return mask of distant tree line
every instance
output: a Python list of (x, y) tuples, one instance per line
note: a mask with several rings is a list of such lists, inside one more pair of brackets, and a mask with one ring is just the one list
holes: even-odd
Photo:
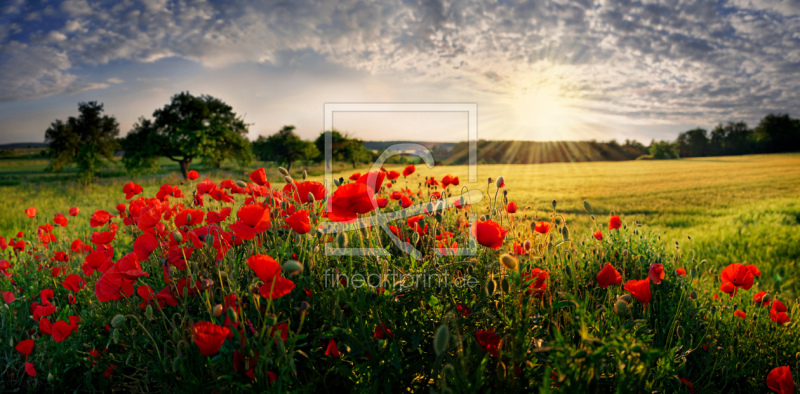
[[(183, 176), (187, 179), (189, 165), (200, 159), (208, 167), (218, 168), (227, 160), (232, 160), (242, 167), (252, 163), (254, 154), (259, 160), (279, 162), (289, 168), (293, 163), (300, 160), (322, 162), (325, 143), (324, 132), (314, 141), (305, 141), (294, 133), (295, 126), (286, 126), (270, 137), (259, 136), (253, 143), (247, 139), (249, 125), (221, 100), (208, 95), (194, 96), (187, 91), (172, 96), (170, 103), (154, 111), (151, 118), (141, 117), (124, 139), (119, 137), (119, 124), (114, 116), (104, 115), (103, 104), (95, 102), (78, 103), (79, 116), (53, 122), (45, 132), (46, 156), (51, 160), (46, 171), (59, 172), (71, 164), (78, 165), (80, 179), (90, 181), (113, 156), (116, 150), (123, 149), (122, 163), (131, 175), (155, 172), (160, 167), (159, 158), (166, 158), (177, 163)], [(351, 163), (355, 167), (374, 158), (372, 153), (364, 148), (363, 142), (333, 129), (331, 133), (333, 160)]]
[[(603, 142), (593, 141), (526, 141), (510, 140), (506, 141), (488, 140), (479, 140), (477, 144), (478, 162), (486, 164), (503, 164), (507, 163), (526, 164), (561, 162), (611, 161), (632, 160), (648, 153), (647, 147), (635, 140), (627, 140), (622, 144), (616, 141)], [(465, 141), (456, 144), (451, 150), (447, 158), (443, 160), (443, 164), (467, 164), (469, 160), (469, 143)]]
[(695, 157), (740, 155), (749, 154), (791, 152), (800, 151), (800, 120), (791, 118), (788, 114), (769, 114), (764, 117), (755, 128), (749, 128), (745, 122), (729, 122), (725, 124), (719, 123), (710, 133), (701, 127), (682, 132), (674, 142), (659, 141), (651, 143), (650, 154), (655, 158)]

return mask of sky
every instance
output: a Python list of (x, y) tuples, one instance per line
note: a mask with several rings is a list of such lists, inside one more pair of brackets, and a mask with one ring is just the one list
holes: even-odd
[[(0, 5), (0, 143), (42, 142), (50, 122), (76, 115), (78, 102), (98, 101), (120, 122), (121, 137), (142, 117), (149, 117), (178, 93), (207, 94), (225, 101), (250, 125), (249, 138), (275, 133), (284, 125), (295, 125), (298, 135), (313, 140), (323, 129), (323, 103), (478, 103), (478, 137), (484, 139), (551, 140), (674, 140), (680, 132), (696, 127), (713, 128), (717, 123), (743, 120), (753, 127), (767, 113), (786, 113), (800, 118), (800, 0), (531, 1), (347, 0), (341, 1), (79, 0), (1, 0)], [(335, 115), (334, 127), (365, 140), (465, 141), (466, 113), (349, 113)]]

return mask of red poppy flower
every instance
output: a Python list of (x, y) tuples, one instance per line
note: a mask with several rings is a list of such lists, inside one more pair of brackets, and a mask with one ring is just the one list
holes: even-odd
[(609, 223), (609, 230), (618, 230), (620, 229), (622, 224), (621, 220), (618, 215), (615, 215), (610, 218)]
[(271, 224), (269, 212), (262, 204), (251, 204), (242, 206), (237, 213), (239, 220), (235, 223), (229, 225), (229, 229), (244, 240), (249, 240), (254, 238), (257, 234), (270, 228)]
[(693, 394), (694, 392), (692, 383), (688, 381), (688, 380), (684, 378), (679, 378), (680, 382), (689, 390), (689, 392)]
[(340, 357), (340, 353), (337, 345), (334, 339), (331, 339), (328, 344), (326, 348), (325, 355), (331, 357), (335, 358), (339, 358)]
[(291, 215), (285, 219), (286, 223), (296, 232), (301, 235), (309, 232), (311, 228), (310, 219), (308, 210), (300, 210), (295, 212)]
[(407, 219), (407, 224), (415, 231), (420, 235), (426, 234), (428, 230), (428, 223), (424, 223), (421, 227), (419, 223), (423, 218), (423, 215), (417, 215), (411, 217)]
[(512, 202), (509, 202), (505, 208), (506, 212), (510, 214), (513, 214), (517, 212), (517, 206), (516, 202)]
[(722, 284), (721, 289), (723, 292), (728, 293), (730, 297), (733, 297), (736, 293), (739, 287), (741, 287), (745, 290), (749, 290), (753, 286), (754, 277), (753, 272), (745, 266), (739, 263), (735, 263), (727, 266), (721, 273), (721, 280)]
[(472, 233), (476, 238), (479, 244), (496, 250), (502, 246), (504, 238), (508, 231), (497, 223), (491, 220), (487, 220), (483, 221), (476, 221), (472, 229)]
[(77, 216), (79, 213), (79, 208), (77, 207), (70, 207), (69, 210), (69, 215), (75, 217), (73, 216)]
[(34, 218), (36, 216), (37, 210), (35, 207), (30, 207), (26, 209), (25, 210), (26, 215), (30, 218)]
[(462, 317), (466, 317), (473, 312), (472, 311), (466, 304), (461, 303), (457, 303), (456, 306), (456, 310)]
[(522, 277), (524, 281), (532, 281), (528, 286), (531, 290), (527, 290), (527, 294), (533, 294), (534, 296), (541, 297), (544, 293), (547, 287), (546, 281), (549, 276), (549, 272), (538, 268), (536, 268), (531, 271), (527, 273), (523, 273)]
[(680, 268), (676, 270), (675, 273), (680, 276), (685, 277), (686, 275), (687, 274), (685, 269), (684, 268)]
[(250, 173), (249, 178), (250, 179), (255, 183), (261, 186), (265, 186), (267, 183), (267, 179), (265, 171), (263, 167), (260, 168)]
[(515, 255), (522, 255), (526, 253), (526, 251), (523, 245), (517, 242), (514, 242), (512, 245), (512, 250)]
[(62, 213), (57, 213), (52, 221), (62, 227), (67, 227), (68, 225), (68, 221), (66, 217)]
[(361, 177), (361, 173), (357, 172), (350, 175), (349, 180), (355, 181), (357, 180)]
[(393, 170), (387, 173), (387, 177), (391, 180), (395, 180), (398, 179), (401, 174), (397, 171)]
[(770, 312), (770, 316), (771, 320), (775, 322), (779, 325), (783, 325), (791, 320), (786, 313), (788, 310), (784, 304), (778, 300), (774, 300)]
[(746, 319), (746, 313), (740, 310), (736, 310), (734, 313), (735, 316), (738, 317), (742, 319)]
[(25, 356), (27, 360), (34, 347), (34, 340), (30, 339), (27, 339), (20, 342), (16, 345), (15, 349)]
[(339, 222), (344, 221), (350, 221), (356, 219), (358, 214), (364, 214), (372, 211), (378, 206), (374, 196), (374, 190), (364, 183), (357, 182), (338, 187), (334, 193), (330, 201), (332, 211), (328, 213), (328, 219)]
[(206, 224), (214, 224), (224, 222), (230, 214), (232, 210), (230, 207), (225, 207), (220, 210), (220, 212), (211, 211), (210, 210), (206, 216)]
[(795, 391), (795, 386), (789, 366), (783, 366), (772, 369), (767, 376), (767, 386), (774, 391), (781, 394), (793, 394)]
[(26, 362), (25, 365), (25, 370), (28, 375), (32, 377), (34, 377), (37, 375), (37, 371), (35, 369), (34, 365)]
[(62, 342), (72, 334), (73, 330), (73, 326), (65, 322), (66, 321), (59, 320), (52, 325), (51, 334), (55, 342)]
[(624, 290), (630, 292), (636, 300), (643, 303), (645, 310), (651, 299), (651, 295), (650, 282), (649, 278), (642, 280), (629, 280), (624, 286)]
[(283, 188), (283, 193), (291, 196), (296, 201), (300, 203), (306, 203), (310, 202), (309, 195), (313, 196), (315, 201), (320, 201), (324, 199), (327, 193), (326, 189), (322, 183), (313, 181), (305, 181), (301, 182), (295, 182), (290, 184), (286, 184)]
[(376, 324), (375, 332), (374, 330), (373, 338), (378, 339), (384, 339), (387, 337), (391, 339), (394, 339), (393, 334), (387, 327), (385, 323), (381, 323), (377, 325)]
[(181, 228), (185, 226), (191, 227), (199, 225), (202, 221), (204, 216), (204, 212), (200, 210), (190, 209), (182, 209), (175, 218), (174, 224), (175, 222), (176, 227)]
[(43, 318), (39, 320), (39, 327), (40, 331), (44, 334), (51, 335), (52, 333), (52, 323), (47, 318)]
[(203, 356), (212, 356), (219, 352), (219, 351), (230, 333), (230, 328), (220, 326), (207, 321), (199, 321), (193, 325), (193, 339)]
[(77, 293), (85, 287), (85, 280), (81, 277), (75, 274), (71, 274), (65, 278), (62, 284), (64, 288)]
[(604, 267), (598, 272), (596, 279), (599, 286), (604, 289), (611, 285), (620, 285), (622, 282), (622, 276), (610, 263), (606, 263)]
[(409, 176), (415, 172), (415, 166), (413, 165), (409, 165), (405, 167), (402, 174), (404, 177), (408, 177)]
[(372, 190), (372, 194), (379, 192), (380, 188), (383, 183), (385, 177), (385, 173), (378, 171), (374, 172), (370, 172), (362, 175), (356, 180), (357, 183), (361, 183), (366, 185)]
[(760, 271), (755, 265), (751, 264), (746, 266), (751, 272), (754, 276), (756, 276), (760, 277), (761, 274)]
[(162, 214), (161, 204), (156, 204), (148, 208), (141, 210), (138, 216), (138, 220), (137, 227), (141, 230), (146, 232), (150, 232), (155, 225), (160, 222)]
[(281, 271), (280, 265), (272, 258), (266, 255), (254, 255), (247, 259), (248, 266), (250, 267), (264, 284), (259, 288), (259, 292), (264, 298), (273, 299), (281, 298), (289, 293), (294, 289), (295, 285), (291, 280), (278, 276)]
[(600, 241), (604, 240), (603, 239), (603, 236), (601, 231), (599, 229), (592, 234), (594, 238)]
[(499, 348), (501, 340), (500, 336), (494, 333), (494, 329), (487, 331), (482, 329), (476, 332), (476, 336), (478, 343), (482, 350), (486, 352), (495, 357), (500, 357), (499, 352)]
[(657, 285), (661, 283), (661, 280), (665, 278), (665, 275), (662, 264), (651, 264), (649, 271), (648, 276), (651, 281)]
[(549, 222), (541, 221), (536, 224), (534, 231), (541, 234), (545, 234), (549, 232), (551, 226)]
[(192, 181), (196, 180), (199, 176), (198, 172), (194, 170), (190, 170), (187, 174), (187, 178), (191, 181)]
[(3, 299), (6, 304), (10, 304), (15, 301), (15, 295), (10, 291), (3, 291), (2, 295), (3, 297)]
[(453, 179), (452, 175), (448, 174), (449, 175), (446, 175), (442, 178), (441, 183), (442, 187), (445, 188), (451, 184)]
[(130, 181), (130, 182), (124, 185), (123, 187), (123, 191), (126, 195), (126, 199), (130, 199), (134, 196), (140, 194), (143, 190), (142, 186), (141, 186)]
[(756, 305), (761, 304), (761, 306), (766, 306), (770, 304), (769, 297), (768, 298), (767, 296), (765, 301), (764, 298), (767, 294), (767, 292), (763, 291), (757, 293), (753, 296), (753, 300)]

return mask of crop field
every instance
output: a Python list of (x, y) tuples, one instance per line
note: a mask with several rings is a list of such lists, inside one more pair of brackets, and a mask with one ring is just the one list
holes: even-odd
[[(416, 392), (782, 392), (793, 392), (800, 359), (798, 258), (800, 250), (800, 153), (672, 160), (477, 166), (477, 183), (470, 183), (467, 166), (416, 166), (413, 174), (404, 174), (405, 166), (385, 165), (385, 172), (339, 167), (328, 200), (318, 167), (304, 180), (299, 166), (286, 177), (273, 167), (198, 169), (197, 179), (184, 181), (172, 166), (153, 176), (130, 178), (112, 166), (91, 185), (79, 185), (68, 175), (43, 174), (44, 161), (0, 161), (0, 237), (0, 288), (4, 301), (0, 313), (0, 390), (4, 392), (123, 391)], [(385, 220), (389, 232), (374, 224)]]

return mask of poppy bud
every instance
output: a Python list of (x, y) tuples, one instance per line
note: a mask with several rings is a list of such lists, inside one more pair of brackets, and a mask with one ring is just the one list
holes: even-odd
[(491, 296), (492, 295), (493, 295), (496, 289), (496, 283), (493, 278), (488, 281), (485, 288), (487, 295)]
[(153, 310), (152, 305), (147, 305), (145, 312), (145, 315), (148, 320), (152, 320), (153, 318)]
[(342, 232), (337, 235), (336, 241), (338, 248), (344, 248), (348, 247), (349, 243), (348, 237), (346, 233)]
[(553, 209), (555, 210), (557, 205), (557, 201), (555, 200), (553, 200), (552, 203)]
[(309, 192), (308, 195), (308, 200), (310, 203), (314, 203), (315, 202), (315, 198), (313, 193)]
[(341, 182), (337, 179), (333, 179), (334, 185), (338, 187), (339, 186), (341, 185)]
[(238, 321), (238, 317), (235, 311), (235, 308), (228, 308), (228, 315), (229, 319), (233, 322), (237, 322)]
[(296, 275), (302, 272), (303, 270), (303, 266), (300, 262), (293, 260), (287, 260), (282, 266), (284, 272), (290, 275)]
[(501, 263), (508, 269), (514, 271), (518, 269), (518, 261), (508, 254), (503, 254), (500, 258)]
[(625, 294), (619, 297), (617, 297), (627, 303), (629, 303), (633, 300), (632, 299), (630, 294)]
[(302, 174), (302, 178), (303, 180), (307, 179), (307, 171), (305, 170), (303, 170)]
[(112, 327), (116, 328), (117, 327), (121, 326), (125, 323), (126, 317), (120, 314), (116, 314), (112, 319), (111, 322)]
[(765, 294), (762, 298), (762, 304), (767, 304), (771, 300), (771, 296), (769, 294)]
[(530, 240), (526, 240), (523, 245), (526, 252), (530, 251), (532, 246), (532, 242)]
[(310, 304), (306, 301), (302, 301), (300, 304), (299, 310), (302, 312), (303, 312), (307, 311), (310, 307)]
[(691, 300), (692, 298), (693, 300), (697, 298), (697, 295), (695, 291), (691, 291), (690, 296)]
[(614, 307), (614, 311), (619, 315), (623, 315), (627, 313), (628, 311), (628, 304), (624, 301), (625, 300), (619, 299), (615, 302)]
[(287, 175), (283, 177), (285, 178), (284, 179), (287, 184), (290, 184), (294, 182), (293, 178), (291, 176)]
[(220, 317), (223, 311), (223, 308), (221, 304), (217, 304), (212, 308), (212, 312), (215, 317)]
[(479, 219), (480, 221), (484, 221), (486, 220), (486, 216), (485, 215), (481, 215)]
[(438, 357), (444, 352), (448, 346), (450, 338), (450, 334), (448, 329), (446, 325), (442, 324), (437, 330), (434, 340), (434, 349)]
[(690, 276), (693, 278), (697, 276), (697, 271), (695, 269), (691, 269), (690, 272)]
[(53, 383), (55, 379), (53, 375), (51, 374), (53, 373), (49, 373), (47, 377), (47, 379), (48, 383), (52, 384)]
[(503, 279), (501, 282), (501, 289), (503, 292), (504, 293), (508, 293), (510, 290), (510, 284), (507, 278), (503, 278)]
[(571, 277), (571, 267), (568, 265), (566, 265), (564, 270), (565, 270), (566, 275)]
[(179, 244), (183, 242), (183, 237), (180, 231), (176, 230), (172, 232), (173, 238)]
[(214, 241), (214, 237), (210, 235), (208, 235), (205, 239), (205, 243), (208, 248), (213, 248)]
[(244, 181), (238, 180), (234, 183), (239, 187), (242, 188), (246, 188), (247, 186), (247, 185)]
[(283, 167), (281, 165), (278, 169), (281, 174), (285, 176), (288, 176), (289, 174), (287, 170)]
[(563, 227), (561, 232), (562, 232), (563, 239), (566, 241), (567, 240), (569, 240), (569, 231), (567, 227)]
[(116, 345), (119, 341), (119, 331), (117, 328), (114, 328), (113, 332), (112, 330), (112, 339)]
[(584, 200), (583, 202), (584, 208), (587, 212), (591, 214), (592, 212), (592, 208), (590, 204), (586, 201)]
[(488, 184), (491, 184), (492, 183), (492, 179), (490, 176), (488, 179)]
[(499, 176), (496, 181), (496, 187), (499, 188), (503, 187), (505, 183), (504, 182), (504, 178), (503, 176)]

